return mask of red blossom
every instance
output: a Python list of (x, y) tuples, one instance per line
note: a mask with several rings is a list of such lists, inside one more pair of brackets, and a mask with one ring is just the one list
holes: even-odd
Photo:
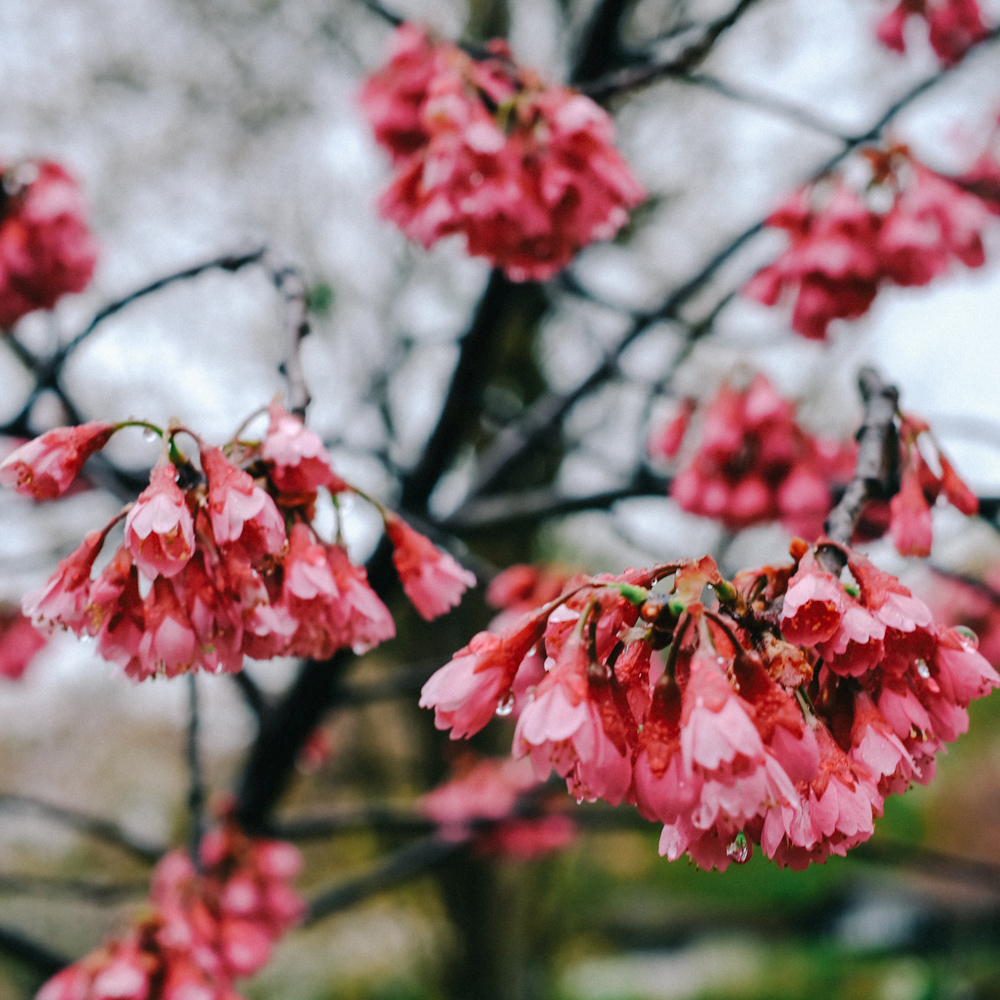
[(534, 72), (516, 65), (503, 41), (489, 42), (490, 55), (478, 63), (449, 42), (431, 42), (421, 30), (405, 24), (398, 29), (388, 65), (367, 81), (360, 100), (376, 131), (376, 137), (393, 155), (396, 172), (380, 203), (380, 210), (410, 237), (428, 246), (447, 235), (463, 233), (471, 255), (486, 257), (513, 281), (546, 280), (562, 270), (579, 250), (593, 241), (611, 238), (629, 218), (627, 212), (646, 196), (615, 148), (611, 118), (590, 99), (565, 87), (545, 86)]
[[(685, 853), (702, 867), (720, 869), (748, 860), (756, 845), (779, 865), (801, 868), (847, 850), (871, 836), (886, 797), (933, 776), (935, 755), (968, 726), (967, 704), (1000, 685), (1000, 679), (965, 633), (936, 624), (926, 606), (901, 583), (860, 554), (821, 538), (815, 547), (793, 541), (794, 566), (744, 570), (729, 584), (710, 559), (584, 579), (526, 619), (517, 655), (505, 659), (503, 639), (484, 632), (426, 685), (421, 704), (437, 709), (436, 725), (465, 736), (484, 726), (507, 694), (521, 654), (542, 638), (529, 660), (534, 664), (547, 656), (521, 712), (514, 735), (514, 757), (530, 756), (539, 780), (555, 769), (576, 798), (634, 802), (645, 817), (664, 823), (659, 850), (672, 860)], [(716, 591), (718, 611), (703, 603), (706, 583)], [(646, 590), (673, 575), (669, 595)], [(847, 562), (843, 575), (826, 567)], [(506, 810), (512, 797), (492, 799)], [(666, 663), (653, 655), (666, 645)]]
[(876, 30), (877, 38), (890, 49), (903, 53), (906, 47), (904, 26), (911, 15), (923, 18), (927, 24), (930, 44), (943, 65), (952, 66), (959, 62), (971, 47), (989, 36), (989, 31), (984, 23), (977, 0), (901, 0), (879, 23)]
[(776, 305), (784, 293), (795, 298), (791, 328), (809, 339), (825, 339), (830, 322), (836, 318), (855, 319), (866, 313), (882, 285), (892, 283), (907, 286), (925, 285), (950, 267), (953, 257), (969, 267), (980, 267), (984, 259), (981, 233), (991, 209), (962, 178), (948, 178), (923, 166), (900, 146), (885, 152), (867, 151), (873, 166), (873, 185), (893, 195), (888, 211), (878, 212), (840, 177), (801, 189), (767, 219), (767, 225), (787, 231), (791, 244), (774, 263), (760, 270), (744, 288), (745, 293), (767, 305)]
[(475, 575), (459, 565), (453, 557), (439, 549), (424, 536), (410, 527), (401, 518), (389, 514), (385, 519), (385, 529), (393, 548), (393, 561), (407, 596), (424, 620), (433, 620), (459, 604), (465, 591), (476, 584)]
[(816, 538), (832, 505), (831, 484), (850, 479), (855, 446), (815, 438), (797, 423), (793, 404), (783, 399), (765, 377), (759, 373), (742, 393), (725, 382), (704, 410), (697, 450), (672, 480), (670, 494), (686, 511), (720, 519), (731, 531), (769, 520), (781, 520), (798, 534)]
[(19, 493), (41, 500), (54, 498), (63, 494), (70, 486), (89, 457), (104, 446), (117, 428), (111, 425), (93, 421), (74, 427), (56, 428), (22, 445), (7, 456), (0, 464), (0, 484), (13, 488)]
[(86, 209), (81, 192), (72, 177), (58, 164), (42, 160), (25, 162), (5, 170), (3, 180), (5, 199), (0, 212), (0, 328), (9, 329), (24, 315), (36, 309), (51, 309), (64, 294), (82, 291), (91, 279), (97, 256), (97, 246), (86, 225)]
[(10, 680), (20, 680), (37, 653), (47, 644), (47, 640), (32, 624), (31, 620), (15, 605), (0, 604), (0, 675)]
[(177, 485), (177, 470), (171, 462), (165, 461), (157, 465), (151, 474), (150, 485), (141, 494), (126, 518), (126, 540), (138, 567), (151, 580), (160, 575), (171, 577), (181, 572), (194, 551), (193, 520), (184, 494)]

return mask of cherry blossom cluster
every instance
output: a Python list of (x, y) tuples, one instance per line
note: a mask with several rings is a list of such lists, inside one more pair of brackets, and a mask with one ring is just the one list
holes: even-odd
[[(954, 258), (972, 269), (985, 263), (982, 233), (992, 209), (962, 178), (948, 178), (917, 162), (902, 146), (885, 152), (867, 151), (874, 172), (868, 191), (862, 195), (838, 175), (799, 189), (767, 219), (767, 225), (787, 231), (792, 244), (775, 261), (756, 274), (743, 291), (767, 305), (775, 305), (785, 293), (794, 296), (792, 329), (809, 339), (824, 339), (832, 319), (856, 319), (868, 311), (881, 285), (922, 286), (948, 270)], [(886, 197), (892, 201), (886, 211), (874, 206)]]
[[(744, 391), (725, 382), (704, 409), (696, 450), (671, 481), (670, 495), (684, 510), (720, 520), (730, 531), (773, 520), (780, 520), (794, 532), (813, 539), (818, 535), (833, 503), (831, 485), (851, 480), (856, 450), (853, 443), (843, 443), (816, 437), (797, 424), (794, 404), (782, 398), (765, 376), (758, 373)], [(679, 450), (692, 407), (682, 404), (681, 413), (650, 441), (653, 457), (671, 458)]]
[(539, 788), (539, 780), (527, 760), (497, 759), (490, 758), (478, 760), (469, 754), (458, 761), (454, 776), (419, 800), (417, 806), (422, 813), (439, 825), (439, 837), (459, 842), (475, 838), (475, 851), (484, 856), (498, 856), (526, 860), (564, 848), (576, 838), (576, 826), (566, 814), (541, 811), (541, 815), (528, 814), (523, 808), (528, 794)]
[(977, 650), (972, 633), (936, 624), (926, 606), (898, 581), (859, 553), (823, 538), (813, 548), (796, 538), (791, 565), (744, 571), (725, 581), (711, 558), (570, 581), (561, 595), (497, 633), (481, 632), (425, 683), (420, 704), (435, 709), (435, 724), (457, 738), (476, 734), (496, 714), (508, 714), (522, 669), (536, 676), (516, 722), (514, 758), (529, 757), (540, 780), (554, 769), (577, 799), (633, 802), (645, 817), (664, 824), (659, 850), (673, 860), (685, 852), (704, 868), (747, 860), (755, 844), (781, 865), (799, 868), (846, 850), (869, 837), (887, 796), (932, 778), (936, 753), (968, 727), (967, 704), (1000, 684), (1000, 678)]
[(474, 59), (452, 43), (435, 40), (415, 25), (402, 24), (394, 34), (389, 63), (367, 80), (360, 101), (374, 128), (377, 140), (391, 153), (396, 173), (379, 203), (381, 213), (426, 248), (448, 234), (464, 234), (470, 255), (485, 257), (514, 281), (546, 280), (565, 267), (580, 249), (596, 240), (610, 239), (627, 222), (628, 210), (643, 201), (645, 193), (614, 146), (614, 129), (610, 116), (590, 99), (566, 87), (546, 85), (533, 70), (515, 65), (505, 41), (490, 41), (484, 59)]
[(943, 65), (950, 66), (957, 64), (971, 47), (989, 36), (989, 31), (983, 21), (977, 0), (900, 0), (879, 23), (876, 30), (879, 41), (887, 47), (900, 53), (906, 52), (904, 29), (911, 17), (916, 16), (924, 19), (927, 25), (929, 42)]
[(301, 855), (289, 843), (249, 839), (229, 825), (206, 834), (201, 847), (202, 872), (197, 873), (188, 855), (175, 851), (160, 861), (154, 874), (150, 905), (125, 933), (112, 939), (50, 979), (36, 995), (41, 1000), (239, 1000), (232, 980), (251, 975), (268, 962), (273, 943), (302, 919), (306, 905), (289, 883), (301, 869)]
[(87, 227), (87, 211), (81, 192), (72, 177), (57, 163), (41, 160), (28, 160), (2, 169), (0, 180), (0, 328), (8, 330), (24, 315), (37, 309), (51, 309), (63, 294), (81, 292), (91, 279), (97, 257), (97, 245)]
[[(260, 659), (286, 655), (326, 659), (342, 647), (364, 652), (396, 634), (392, 615), (367, 582), (365, 568), (352, 563), (343, 544), (323, 542), (311, 524), (320, 488), (335, 496), (352, 488), (335, 473), (324, 445), (300, 420), (274, 401), (263, 442), (232, 441), (225, 449), (211, 446), (176, 426), (162, 432), (164, 447), (146, 488), (132, 505), (102, 530), (93, 530), (42, 587), (24, 596), (24, 612), (36, 623), (95, 637), (99, 652), (137, 680), (161, 674), (172, 676), (192, 670), (239, 672), (245, 656)], [(13, 452), (0, 465), (0, 482), (41, 500), (64, 493), (89, 457), (124, 425), (93, 423), (50, 431)], [(390, 511), (381, 509), (403, 587), (422, 617), (432, 618), (455, 606), (476, 578)], [(95, 563), (113, 527), (124, 517), (124, 541), (95, 576)], [(200, 468), (181, 452), (176, 439), (184, 433), (197, 442)]]

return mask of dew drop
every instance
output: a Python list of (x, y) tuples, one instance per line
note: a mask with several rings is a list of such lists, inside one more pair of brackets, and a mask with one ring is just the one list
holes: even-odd
[(153, 441), (158, 440), (159, 436), (156, 432), (149, 428), (145, 428), (142, 433), (143, 439), (147, 441)]
[(955, 631), (959, 634), (960, 642), (967, 651), (974, 651), (978, 649), (979, 642), (977, 634), (971, 629), (963, 625), (955, 626)]
[(500, 717), (505, 717), (510, 715), (514, 709), (515, 695), (511, 690), (506, 697), (498, 704), (495, 714)]
[(752, 845), (743, 831), (740, 831), (728, 846), (726, 852), (733, 862), (737, 864), (744, 864), (749, 860), (752, 854)]
[(924, 659), (917, 659), (915, 664), (918, 674), (925, 679), (929, 679), (931, 675), (929, 667)]

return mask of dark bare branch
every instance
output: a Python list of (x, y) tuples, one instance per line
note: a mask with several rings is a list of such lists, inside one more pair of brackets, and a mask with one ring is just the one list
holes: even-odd
[(429, 871), (462, 848), (463, 844), (439, 839), (436, 835), (431, 835), (405, 846), (386, 858), (373, 868), (359, 877), (346, 880), (320, 894), (310, 903), (304, 925), (309, 926), (325, 917), (350, 907), (368, 898), (393, 888)]
[(159, 859), (166, 851), (165, 846), (153, 844), (130, 835), (114, 822), (73, 809), (53, 804), (33, 797), (12, 793), (0, 794), (0, 810), (34, 812), (94, 838), (124, 850), (143, 862), (152, 863)]
[[(865, 403), (864, 421), (858, 432), (859, 451), (854, 476), (826, 521), (825, 532), (831, 540), (841, 545), (849, 545), (864, 506), (871, 499), (888, 499), (899, 489), (899, 440), (895, 422), (898, 403), (898, 391), (894, 386), (885, 384), (874, 369), (864, 367), (858, 377), (859, 390)], [(840, 563), (838, 570), (843, 568), (842, 555), (834, 550), (830, 556)]]
[(259, 248), (244, 254), (222, 256), (190, 267), (156, 280), (110, 303), (99, 311), (86, 327), (58, 351), (52, 363), (55, 370), (60, 370), (68, 357), (91, 335), (102, 322), (139, 299), (156, 292), (174, 283), (196, 277), (209, 270), (219, 269), (230, 272), (235, 272), (248, 265), (259, 262), (266, 252), (266, 248)]
[(738, 22), (743, 15), (760, 0), (740, 0), (731, 10), (708, 24), (697, 39), (685, 46), (679, 55), (662, 62), (617, 70), (580, 87), (582, 91), (596, 100), (600, 100), (646, 86), (660, 79), (685, 75), (697, 67), (708, 55), (720, 37)]

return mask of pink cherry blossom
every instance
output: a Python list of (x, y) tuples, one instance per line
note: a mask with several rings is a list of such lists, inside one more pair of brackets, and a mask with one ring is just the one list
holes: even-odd
[(545, 86), (533, 71), (516, 66), (504, 41), (488, 43), (489, 56), (477, 62), (450, 43), (432, 41), (409, 24), (399, 28), (388, 65), (367, 81), (360, 99), (375, 128), (376, 138), (392, 152), (396, 171), (379, 209), (409, 236), (427, 246), (454, 232), (464, 235), (470, 255), (486, 257), (513, 281), (544, 280), (559, 272), (584, 245), (613, 236), (627, 220), (627, 212), (646, 196), (613, 145), (614, 131), (610, 117), (591, 100), (565, 87)]
[(8, 605), (4, 602), (0, 607), (0, 676), (12, 680), (19, 680), (23, 675), (35, 656), (47, 643), (47, 638), (38, 631), (16, 605)]
[(458, 605), (465, 591), (476, 584), (475, 575), (459, 565), (453, 557), (439, 549), (424, 536), (410, 527), (400, 518), (393, 515), (385, 518), (386, 533), (393, 546), (393, 560), (407, 596), (425, 620), (432, 620)]
[(231, 464), (219, 448), (206, 447), (201, 450), (201, 460), (208, 482), (208, 501), (213, 535), (217, 545), (233, 544), (242, 537), (252, 536), (248, 547), (254, 555), (275, 554), (285, 545), (286, 537), (284, 521), (271, 497), (253, 481), (251, 477)]
[(545, 617), (528, 616), (501, 633), (480, 632), (462, 649), (455, 653), (451, 661), (435, 672), (422, 688), (419, 706), (435, 709), (435, 726), (440, 729), (451, 729), (451, 739), (471, 736), (483, 728), (509, 696), (519, 667), (540, 638), (546, 622)]
[(93, 421), (78, 426), (54, 429), (22, 445), (0, 462), (0, 484), (14, 488), (19, 493), (39, 499), (51, 499), (64, 493), (72, 483), (89, 457), (104, 446), (116, 429), (113, 425)]
[(71, 555), (60, 561), (56, 571), (42, 586), (26, 594), (22, 602), (22, 609), (27, 617), (38, 625), (45, 623), (50, 629), (57, 624), (75, 631), (85, 628), (89, 620), (87, 609), (91, 599), (91, 574), (94, 563), (103, 545), (106, 533), (96, 530), (88, 533), (83, 542)]
[(270, 406), (270, 425), (261, 450), (262, 457), (272, 464), (271, 478), (279, 491), (291, 494), (309, 493), (322, 486), (334, 493), (343, 491), (347, 486), (333, 470), (329, 454), (317, 434), (307, 429), (301, 419), (286, 410), (275, 400)]
[(171, 462), (161, 462), (152, 470), (150, 484), (141, 494), (125, 520), (126, 542), (139, 569), (151, 580), (160, 575), (171, 577), (181, 572), (194, 551), (193, 520), (184, 494), (176, 484), (177, 471)]

